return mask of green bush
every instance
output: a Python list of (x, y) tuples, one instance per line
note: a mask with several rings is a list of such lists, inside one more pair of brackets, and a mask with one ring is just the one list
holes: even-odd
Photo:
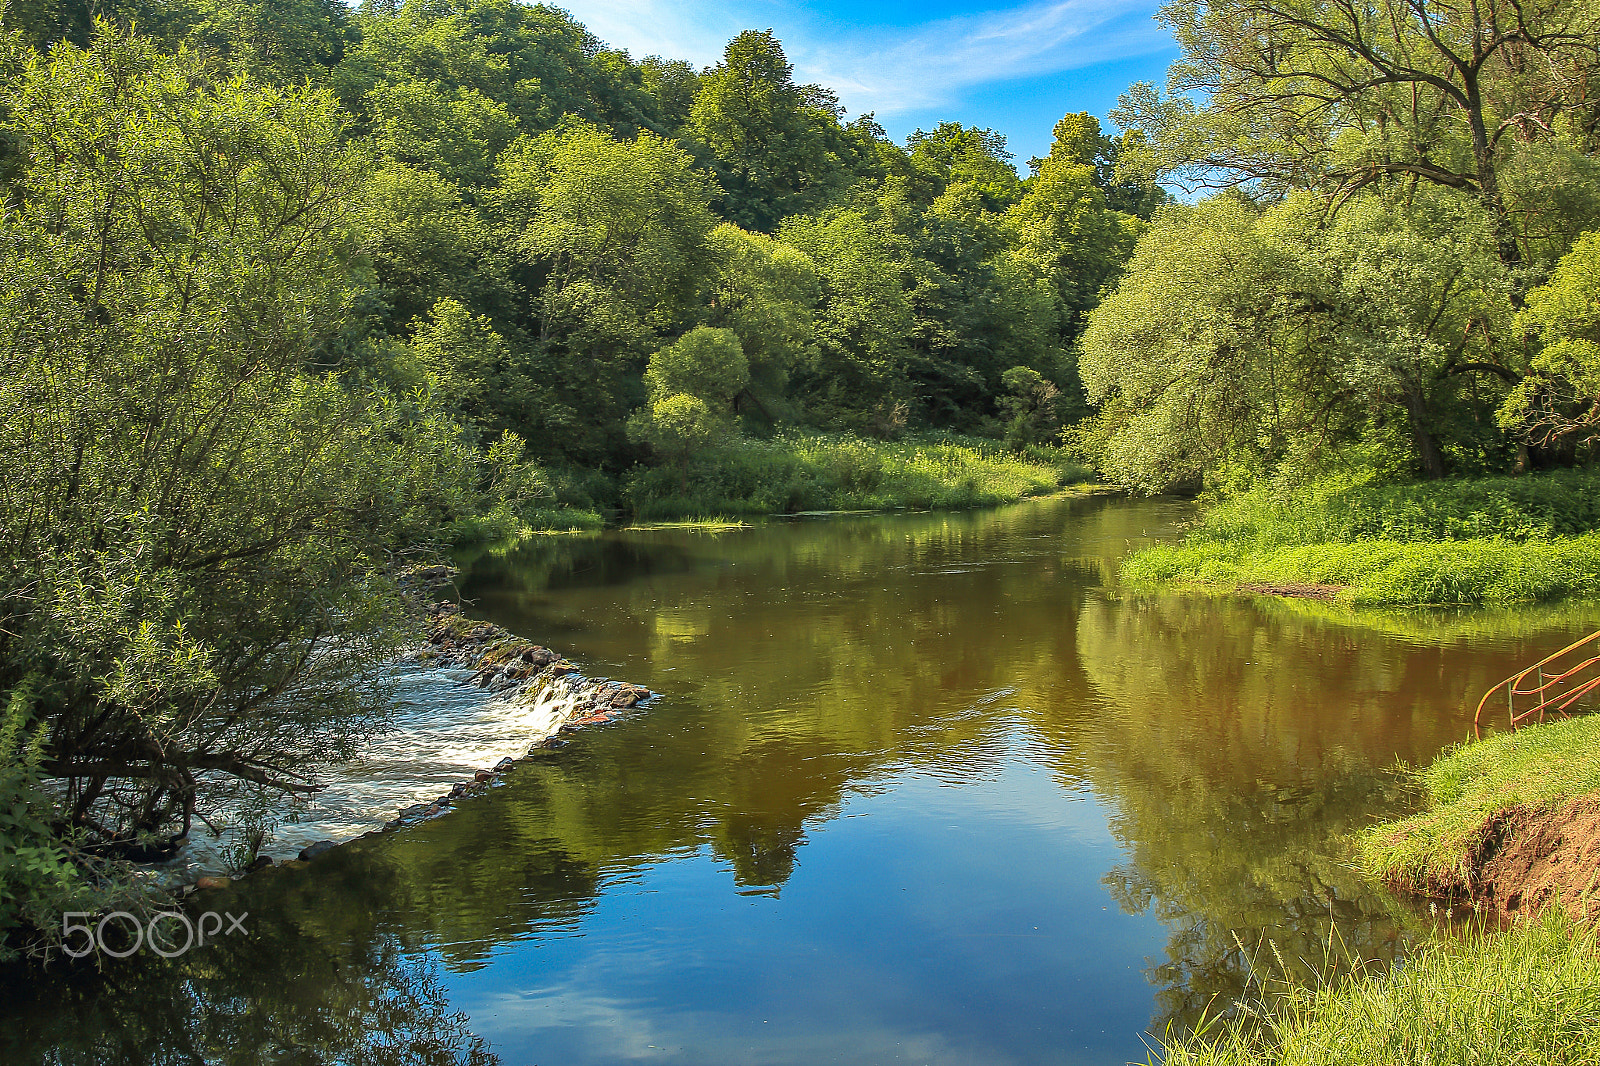
[(1159, 546), (1139, 552), (1124, 564), (1121, 577), (1134, 585), (1183, 581), (1226, 587), (1242, 584), (1323, 584), (1341, 586), (1340, 600), (1362, 606), (1528, 603), (1594, 595), (1600, 587), (1600, 477), (1587, 469), (1524, 477), (1378, 486), (1330, 480), (1283, 499), (1262, 488), (1215, 505), (1180, 545)]
[(32, 720), (30, 689), (25, 685), (13, 691), (0, 712), (0, 961), (16, 955), (18, 935), (58, 928), (63, 911), (86, 908), (83, 899), (91, 892), (80, 871), (73, 865), (50, 828), (50, 803), (40, 788), (40, 770), (46, 736), (45, 725)]
[(1222, 541), (1247, 544), (1257, 548), (1370, 540), (1413, 541), (1500, 539), (1515, 541), (1546, 540), (1600, 530), (1600, 474), (1586, 468), (1519, 477), (1377, 485), (1330, 480), (1286, 496), (1262, 487), (1216, 505), (1190, 535), (1193, 544)]
[(1224, 587), (1246, 584), (1326, 584), (1340, 587), (1339, 600), (1357, 606), (1460, 605), (1548, 602), (1570, 597), (1593, 596), (1600, 590), (1600, 533), (1549, 541), (1468, 540), (1412, 543), (1389, 541), (1367, 541), (1258, 549), (1236, 542), (1205, 542), (1149, 548), (1134, 555), (1122, 566), (1121, 579), (1133, 585), (1186, 581)]

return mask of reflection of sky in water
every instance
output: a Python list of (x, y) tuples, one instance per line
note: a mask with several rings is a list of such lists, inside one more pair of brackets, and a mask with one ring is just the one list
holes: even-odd
[[(248, 1002), (274, 1034), (316, 1011), (364, 1033), (390, 1025), (383, 1012), (349, 1008), (350, 985), (386, 989), (409, 961), (437, 960), (445, 1010), (462, 1012), (507, 1064), (570, 1066), (645, 1060), (703, 1063), (1123, 1063), (1146, 1058), (1141, 1036), (1238, 996), (1249, 966), (1236, 945), (1274, 942), (1287, 960), (1319, 958), (1331, 933), (1366, 959), (1400, 958), (1420, 924), (1352, 870), (1338, 840), (1407, 803), (1385, 771), (1398, 757), (1418, 764), (1465, 735), (1478, 694), (1515, 668), (1593, 628), (1584, 609), (1355, 615), (1338, 606), (1188, 594), (1136, 595), (1114, 587), (1115, 562), (1130, 549), (1177, 535), (1186, 503), (1102, 499), (1040, 501), (988, 512), (800, 520), (710, 537), (675, 530), (533, 540), (509, 557), (480, 559), (462, 585), (475, 613), (556, 648), (587, 668), (661, 691), (659, 701), (522, 764), (501, 786), (444, 818), (335, 850), (306, 872), (272, 871), (240, 882), (238, 900), (275, 939), (193, 974), (212, 1004)], [(516, 713), (419, 672), (403, 727), (354, 773), (336, 818), (394, 810), (526, 745)], [(131, 1017), (116, 997), (98, 1002), (105, 1028), (65, 1026), (96, 1066), (121, 1031), (149, 1032), (128, 1062), (151, 1061), (150, 1047), (198, 1046), (201, 1010), (181, 1001)], [(241, 1049), (227, 1062), (253, 1061), (252, 1031), (204, 1045)], [(372, 946), (394, 944), (397, 959), (373, 964)], [(0, 1006), (0, 1061), (9, 1018)]]
[(1120, 1063), (1145, 1055), (1137, 1036), (1150, 1021), (1149, 989), (1143, 970), (1161, 952), (1165, 931), (1152, 917), (1124, 914), (1099, 881), (1105, 869), (1126, 857), (1106, 828), (1106, 814), (1092, 796), (1061, 790), (1047, 767), (1029, 759), (1019, 742), (994, 771), (961, 786), (938, 773), (901, 767), (809, 825), (799, 860), (777, 898), (739, 894), (730, 867), (705, 849), (607, 881), (597, 904), (566, 938), (539, 935), (500, 946), (493, 958), (493, 981), (446, 976), (452, 1002), (507, 1062), (590, 1062), (799, 1063), (876, 1061)]

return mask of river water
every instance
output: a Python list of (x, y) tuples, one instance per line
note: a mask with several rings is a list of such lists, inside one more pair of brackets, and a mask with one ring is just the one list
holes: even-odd
[(446, 1063), (1120, 1063), (1146, 1059), (1146, 1039), (1229, 1003), (1269, 959), (1305, 979), (1329, 954), (1391, 961), (1429, 931), (1429, 916), (1390, 898), (1349, 869), (1345, 836), (1412, 803), (1390, 771), (1467, 737), (1471, 707), (1485, 687), (1595, 625), (1591, 610), (1356, 614), (1334, 606), (1272, 599), (1129, 593), (1115, 586), (1116, 562), (1133, 548), (1177, 537), (1189, 504), (1094, 497), (1042, 499), (983, 513), (805, 518), (716, 535), (668, 529), (534, 540), (507, 556), (478, 559), (462, 584), (472, 612), (560, 650), (585, 668), (661, 692), (649, 706), (610, 724), (582, 729), (444, 818), (337, 849), (307, 870), (271, 870), (201, 899), (201, 907), (248, 914), (247, 930), (166, 962), (146, 953), (93, 979), (7, 985), (0, 1003), (0, 1062)]

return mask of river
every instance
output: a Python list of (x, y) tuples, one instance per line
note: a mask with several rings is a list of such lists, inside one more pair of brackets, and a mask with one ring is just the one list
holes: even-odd
[(1007, 1063), (1118, 1064), (1147, 1057), (1144, 1040), (1230, 1002), (1273, 951), (1302, 979), (1328, 952), (1386, 961), (1429, 932), (1429, 916), (1391, 898), (1349, 869), (1345, 836), (1412, 803), (1391, 772), (1397, 760), (1420, 763), (1470, 732), (1470, 708), (1488, 685), (1593, 626), (1581, 610), (1354, 614), (1337, 606), (1254, 597), (1130, 593), (1115, 586), (1116, 561), (1136, 547), (1175, 538), (1191, 507), (1179, 501), (1067, 496), (974, 513), (799, 518), (716, 535), (671, 529), (532, 540), (511, 554), (477, 559), (461, 585), (474, 613), (558, 649), (586, 669), (661, 692), (649, 705), (517, 767), (500, 787), (435, 821), (342, 847), (304, 870), (271, 870), (204, 898), (204, 907), (249, 913), (248, 930), (167, 961), (147, 955), (109, 968), (107, 979), (45, 980), (7, 989), (0, 1011), (0, 1062), (175, 1063)]

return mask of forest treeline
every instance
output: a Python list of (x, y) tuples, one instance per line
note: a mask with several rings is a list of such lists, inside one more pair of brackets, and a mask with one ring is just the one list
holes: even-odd
[[(137, 39), (64, 14), (73, 5), (13, 3), (8, 18), (30, 44), (13, 61), (19, 90), (58, 99), (120, 67), (122, 80), (96, 102), (103, 116), (122, 115), (127, 138), (155, 138), (174, 117), (138, 100), (147, 85), (183, 82), (196, 110), (170, 134), (217, 135), (221, 93), (262, 107), (260, 136), (325, 141), (342, 161), (283, 178), (320, 183), (341, 210), (322, 235), (345, 256), (338, 328), (319, 333), (309, 364), (395, 392), (428, 391), (436, 406), (488, 439), (510, 430), (541, 465), (623, 478), (633, 465), (708, 443), (738, 420), (759, 434), (784, 423), (885, 435), (926, 426), (999, 437), (1012, 422), (1019, 437), (1045, 441), (1071, 412), (1064, 405), (1079, 393), (1069, 351), (1102, 287), (1113, 278), (1163, 194), (1150, 182), (1118, 184), (1112, 174), (1126, 139), (1109, 138), (1090, 115), (1063, 118), (1050, 153), (1020, 180), (1001, 135), (948, 122), (897, 145), (869, 115), (849, 119), (829, 89), (799, 83), (771, 32), (741, 33), (715, 68), (609, 50), (560, 9), (502, 1), (345, 5), (332, 0), (131, 3), (96, 8)], [(13, 169), (28, 168), (36, 131), (16, 129)], [(201, 186), (169, 194), (205, 197)]]

